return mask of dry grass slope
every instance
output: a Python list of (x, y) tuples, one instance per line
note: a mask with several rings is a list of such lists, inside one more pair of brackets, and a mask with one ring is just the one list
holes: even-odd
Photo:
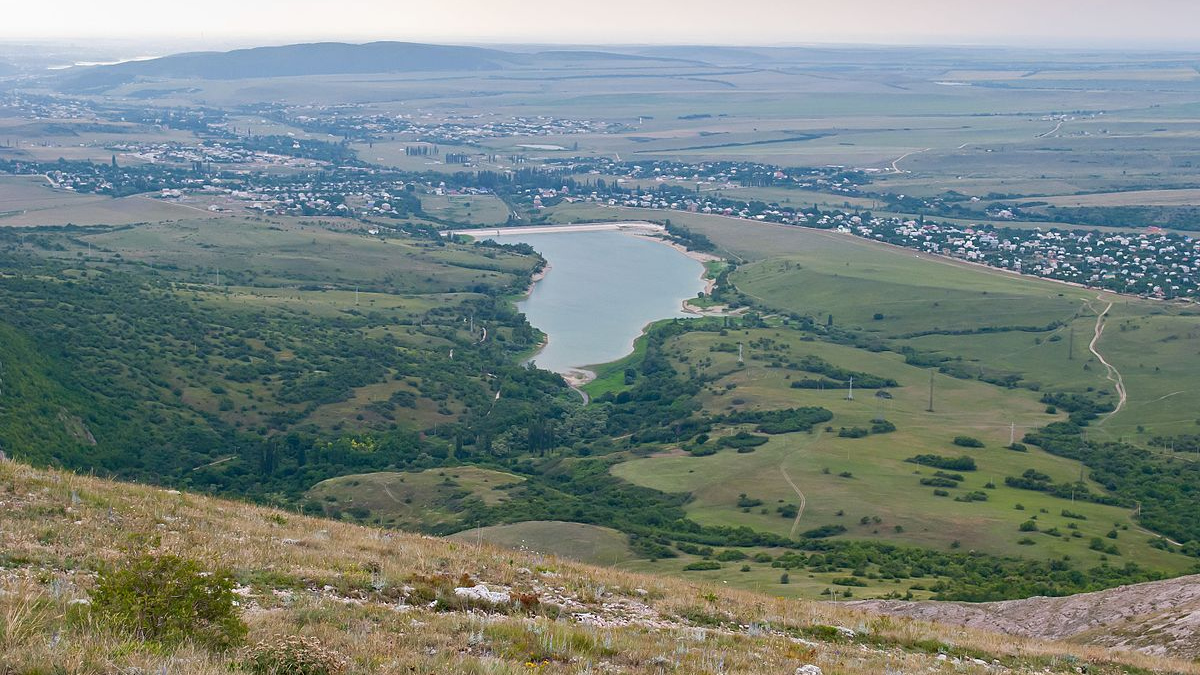
[[(94, 586), (98, 571), (142, 552), (179, 554), (234, 571), (251, 645), (278, 634), (307, 636), (348, 657), (350, 673), (782, 673), (813, 663), (827, 673), (1037, 673), (1200, 672), (1195, 663), (1093, 647), (1058, 644), (874, 614), (837, 605), (779, 600), (710, 586), (591, 567), (557, 559), (345, 524), (146, 486), (114, 483), (0, 460), (0, 674), (174, 672), (202, 675), (237, 672), (239, 653), (215, 654), (190, 645), (170, 649), (138, 643), (81, 619), (69, 620)], [(453, 588), (481, 583), (521, 601), (494, 606), (456, 601)]]

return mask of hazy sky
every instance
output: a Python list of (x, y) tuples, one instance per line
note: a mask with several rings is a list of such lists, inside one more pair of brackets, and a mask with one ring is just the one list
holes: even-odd
[(594, 2), (548, 0), (45, 0), (6, 3), (0, 40), (40, 38), (179, 38), (188, 43), (276, 43), (301, 39), (369, 40), (374, 39), (455, 42), (789, 44), (820, 42), (932, 43), (1068, 46), (1200, 48), (1200, 1), (1188, 0), (601, 0)]

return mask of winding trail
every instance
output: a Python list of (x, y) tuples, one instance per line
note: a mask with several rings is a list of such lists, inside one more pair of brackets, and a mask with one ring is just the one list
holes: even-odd
[(798, 510), (789, 533), (789, 538), (795, 538), (802, 517), (806, 506), (806, 497), (791, 478), (783, 464), (781, 462), (780, 470), (785, 480), (798, 496), (799, 500)]
[[(785, 466), (786, 462), (790, 457), (795, 455), (795, 451), (792, 454), (782, 460), (779, 466), (780, 473), (791, 488), (796, 494), (799, 500), (797, 514), (793, 521), (789, 534), (789, 538), (795, 538), (798, 529), (807, 504), (806, 496), (793, 480), (787, 471)], [(818, 430), (816, 434), (804, 447), (816, 442), (819, 440), (823, 432)]]
[[(1120, 371), (1106, 360), (1096, 347), (1103, 334), (1105, 327), (1105, 318), (1113, 306), (1113, 302), (1109, 301), (1107, 307), (1098, 314), (1094, 332), (1094, 336), (1089, 344), (1089, 350), (1106, 368), (1106, 378), (1113, 383), (1118, 396), (1118, 402), (1114, 409), (1106, 415), (1099, 425), (1106, 421), (1125, 407), (1127, 400), (1126, 388)], [(1103, 297), (1098, 294), (1097, 299), (1103, 301)]]
[(891, 164), (891, 170), (896, 173), (910, 173), (907, 171), (903, 170), (898, 167), (898, 163), (902, 160), (912, 155), (927, 152), (933, 148), (925, 148), (925, 149), (907, 152), (894, 160)]

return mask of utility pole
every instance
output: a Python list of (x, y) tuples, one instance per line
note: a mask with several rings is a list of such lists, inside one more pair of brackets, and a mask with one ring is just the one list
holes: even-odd
[(1015, 443), (1015, 422), (1010, 422), (1010, 440), (1009, 447), (1013, 446)]
[(847, 400), (853, 400), (853, 376), (851, 376), (849, 380), (849, 389), (847, 397)]
[(359, 287), (360, 286), (356, 285), (355, 290), (355, 306), (359, 306)]
[(931, 369), (930, 372), (929, 398), (929, 402), (927, 412), (934, 412), (934, 379), (935, 371)]
[(1074, 338), (1075, 330), (1073, 325), (1070, 330), (1069, 336), (1068, 355), (1068, 360), (1073, 360), (1073, 356)]
[(743, 351), (743, 343), (739, 342), (738, 345), (738, 364), (744, 364)]

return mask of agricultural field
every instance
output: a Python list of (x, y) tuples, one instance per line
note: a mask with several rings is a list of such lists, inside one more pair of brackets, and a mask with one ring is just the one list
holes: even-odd
[(1047, 204), (1062, 207), (1101, 206), (1189, 206), (1200, 205), (1200, 190), (1192, 189), (1174, 189), (1170, 190), (1146, 190), (1054, 196), (1042, 198), (1038, 200)]
[(509, 219), (510, 209), (502, 200), (493, 195), (427, 195), (422, 197), (421, 202), (425, 214), (431, 217), (452, 222), (485, 225), (502, 225)]
[(141, 195), (119, 198), (91, 194), (85, 195), (52, 188), (43, 177), (0, 177), (0, 227), (56, 226), (61, 225), (118, 225), (180, 219), (195, 219), (200, 212), (213, 217), (206, 209), (166, 202)]

